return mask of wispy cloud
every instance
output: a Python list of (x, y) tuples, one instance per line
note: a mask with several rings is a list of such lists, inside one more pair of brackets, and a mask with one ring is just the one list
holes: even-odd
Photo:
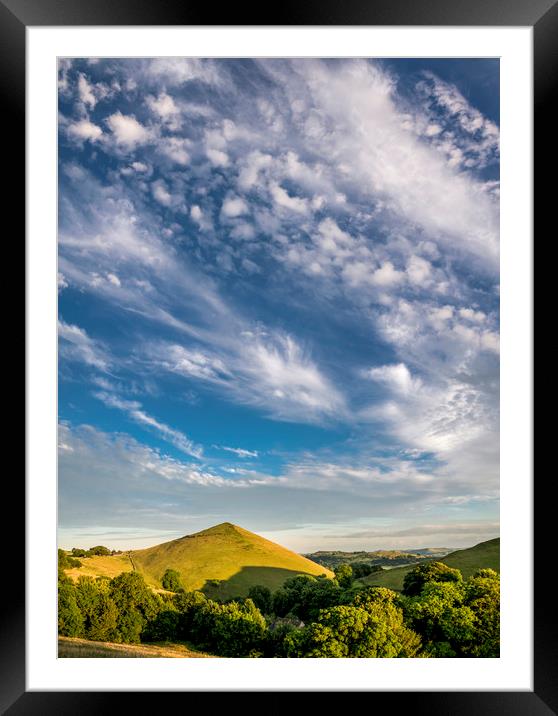
[(164, 440), (172, 444), (182, 452), (196, 458), (201, 458), (203, 454), (203, 450), (201, 446), (197, 445), (182, 432), (172, 428), (146, 413), (142, 408), (141, 402), (125, 400), (113, 394), (101, 391), (94, 393), (95, 397), (102, 401), (107, 406), (126, 412), (130, 419), (139, 424), (153, 430)]
[(110, 359), (106, 350), (97, 342), (90, 337), (85, 330), (75, 325), (66, 323), (62, 320), (58, 320), (59, 354), (62, 358), (83, 363), (93, 367), (102, 371), (108, 371), (110, 366)]

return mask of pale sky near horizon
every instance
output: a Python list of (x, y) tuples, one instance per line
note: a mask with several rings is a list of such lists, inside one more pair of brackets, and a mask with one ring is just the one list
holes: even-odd
[(228, 520), (297, 551), (468, 546), (499, 535), (499, 60), (208, 60), (160, 58), (156, 59), (76, 59), (59, 61), (59, 546), (107, 545), (112, 548), (136, 548), (157, 544)]

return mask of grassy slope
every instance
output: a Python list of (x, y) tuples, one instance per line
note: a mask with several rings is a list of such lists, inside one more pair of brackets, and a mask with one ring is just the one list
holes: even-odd
[(213, 658), (208, 654), (196, 651), (187, 645), (170, 643), (133, 645), (93, 641), (75, 638), (59, 637), (58, 642), (58, 658), (209, 658)]
[[(275, 590), (288, 578), (297, 574), (334, 576), (331, 571), (283, 547), (230, 523), (223, 523), (207, 530), (147, 549), (130, 552), (134, 568), (143, 573), (147, 581), (153, 586), (160, 586), (161, 577), (167, 568), (177, 569), (181, 574), (186, 590), (203, 589), (210, 595), (225, 597), (246, 595), (249, 588), (255, 584), (261, 584)], [(206, 580), (226, 580), (217, 588), (208, 585)]]
[[(499, 572), (500, 552), (500, 540), (499, 538), (480, 543), (470, 548), (454, 552), (438, 560), (454, 568), (460, 569), (465, 579), (472, 575), (478, 568), (491, 568)], [(410, 565), (405, 567), (395, 568), (391, 570), (370, 575), (360, 580), (360, 583), (371, 586), (381, 586), (400, 591), (402, 588), (405, 575), (413, 569), (415, 565)]]
[(87, 558), (78, 558), (83, 567), (67, 569), (65, 571), (75, 582), (81, 576), (107, 576), (112, 578), (123, 572), (128, 572), (133, 570), (132, 564), (127, 554), (121, 554), (110, 556), (95, 556)]

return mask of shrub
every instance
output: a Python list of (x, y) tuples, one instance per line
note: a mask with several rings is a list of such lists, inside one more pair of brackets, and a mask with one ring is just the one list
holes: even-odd
[(258, 609), (264, 614), (269, 614), (272, 610), (272, 594), (269, 588), (261, 585), (256, 585), (251, 587), (248, 593), (248, 597), (252, 600)]
[(162, 587), (167, 590), (173, 592), (177, 592), (182, 589), (181, 576), (180, 572), (172, 569), (167, 569), (164, 574), (161, 581)]

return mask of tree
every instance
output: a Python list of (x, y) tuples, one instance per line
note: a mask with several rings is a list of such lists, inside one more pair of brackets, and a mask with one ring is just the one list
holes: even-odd
[(88, 550), (88, 556), (110, 556), (111, 552), (107, 547), (100, 545), (92, 547)]
[(348, 589), (351, 587), (353, 580), (353, 571), (352, 567), (348, 564), (341, 564), (335, 568), (335, 576), (338, 583), (340, 587), (344, 589)]
[(476, 618), (473, 643), (465, 648), (465, 652), (472, 656), (481, 657), (498, 657), (500, 653), (500, 575), (492, 569), (480, 569), (465, 584), (465, 603), (471, 610)]
[(120, 640), (126, 643), (136, 643), (140, 641), (142, 632), (148, 622), (155, 619), (163, 604), (161, 599), (148, 587), (143, 578), (138, 572), (125, 572), (112, 579), (108, 586), (109, 593), (118, 608), (118, 617), (116, 629)]
[(142, 636), (143, 640), (148, 641), (167, 641), (176, 640), (179, 629), (180, 614), (176, 610), (166, 609), (158, 614), (155, 619), (148, 623)]
[(463, 582), (432, 582), (425, 583), (420, 594), (407, 600), (405, 609), (407, 618), (412, 628), (422, 635), (429, 655), (438, 657), (466, 656), (475, 641), (475, 630), (476, 618), (474, 612), (465, 602), (465, 591)]
[(284, 616), (291, 614), (298, 616), (302, 621), (306, 622), (315, 618), (320, 610), (338, 604), (342, 597), (343, 591), (336, 581), (321, 576), (316, 578), (308, 575), (300, 575), (285, 581), (281, 589), (277, 590), (273, 596), (273, 613), (278, 616)]
[(462, 581), (462, 576), (460, 571), (449, 567), (443, 563), (439, 562), (428, 562), (417, 566), (405, 575), (402, 592), (407, 596), (415, 596), (420, 594), (425, 584), (429, 582), (452, 582), (456, 583)]
[(179, 615), (177, 626), (176, 638), (184, 640), (191, 640), (194, 618), (197, 612), (205, 605), (208, 600), (202, 592), (197, 591), (180, 593), (173, 595), (173, 605)]
[(182, 589), (181, 576), (180, 572), (172, 569), (167, 569), (164, 574), (161, 582), (163, 588), (169, 591), (173, 592), (177, 592)]
[(76, 593), (76, 589), (69, 579), (58, 584), (58, 632), (61, 636), (74, 637), (79, 637), (83, 635), (84, 629), (84, 619), (77, 603)]
[(252, 600), (258, 609), (264, 614), (269, 614), (272, 610), (272, 594), (270, 588), (260, 585), (256, 585), (251, 587), (248, 593), (248, 597)]
[(98, 582), (91, 577), (81, 576), (78, 581), (76, 588), (76, 599), (84, 621), (84, 638), (101, 641), (119, 641), (116, 631), (119, 614), (116, 603), (109, 594), (106, 583)]
[(394, 603), (378, 601), (365, 608), (361, 606), (341, 605), (321, 611), (317, 620), (298, 632), (289, 632), (286, 637), (286, 654), (291, 657), (336, 658), (378, 658), (413, 657), (419, 654), (421, 643), (420, 637), (404, 625), (402, 611)]
[(246, 599), (243, 603), (233, 602), (224, 605), (208, 599), (200, 608), (195, 610), (192, 626), (192, 636), (194, 641), (203, 647), (222, 656), (233, 657), (256, 656), (261, 654), (264, 646), (266, 631), (266, 621), (251, 599)]

